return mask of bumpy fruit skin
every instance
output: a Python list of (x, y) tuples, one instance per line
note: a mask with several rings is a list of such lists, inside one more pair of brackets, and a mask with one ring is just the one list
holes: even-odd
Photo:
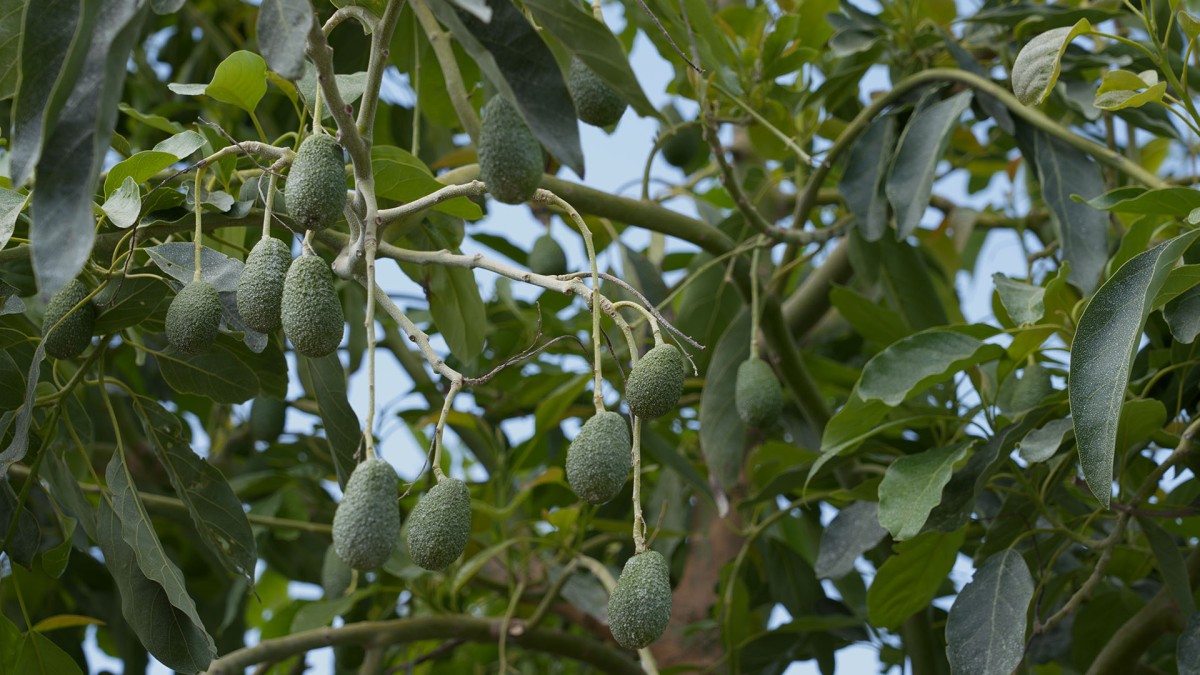
[(287, 405), (286, 401), (264, 397), (256, 397), (252, 403), (250, 413), (249, 424), (252, 437), (256, 440), (271, 442), (275, 441), (284, 431), (286, 421)]
[(568, 262), (564, 251), (550, 235), (544, 235), (535, 240), (528, 259), (529, 269), (538, 274), (554, 276), (568, 273)]
[(280, 325), (281, 303), (285, 279), (292, 259), (289, 245), (282, 241), (271, 237), (259, 241), (253, 248), (248, 256), (239, 279), (236, 296), (238, 312), (245, 324), (254, 330), (264, 333), (276, 330)]
[(331, 545), (327, 549), (322, 567), (321, 576), (322, 587), (324, 591), (324, 599), (329, 600), (339, 598), (344, 595), (352, 581), (352, 569), (343, 561), (337, 555), (335, 546)]
[(211, 284), (203, 281), (193, 281), (179, 291), (169, 306), (165, 322), (166, 335), (169, 343), (178, 351), (187, 354), (199, 354), (209, 350), (217, 337), (222, 314), (222, 305), (219, 294)]
[(302, 142), (288, 175), (284, 193), (286, 208), (296, 225), (305, 229), (319, 231), (327, 228), (336, 223), (341, 216), (346, 199), (346, 182), (342, 148), (333, 137), (327, 134), (317, 134), (308, 137)]
[(598, 127), (606, 127), (616, 124), (622, 116), (627, 106), (626, 101), (578, 58), (573, 58), (570, 65), (567, 81), (568, 90), (574, 101), (579, 120)]
[(374, 569), (386, 562), (400, 534), (400, 518), (397, 492), (398, 476), (390, 464), (384, 460), (375, 458), (364, 461), (355, 468), (347, 483), (344, 496), (335, 513), (332, 528), (332, 537), (337, 556), (349, 567), (360, 570)]
[(494, 198), (503, 203), (520, 204), (532, 198), (543, 178), (544, 160), (541, 146), (513, 105), (501, 96), (495, 96), (484, 105), (481, 111), (481, 126), (478, 153), (481, 178)]
[(626, 421), (617, 412), (605, 411), (598, 413), (586, 422), (569, 446), (566, 461), (566, 473), (568, 482), (572, 489), (579, 497), (592, 504), (598, 505), (606, 503), (618, 495), (628, 477), (632, 466), (630, 432)]
[(333, 285), (332, 273), (327, 263), (317, 256), (306, 255), (294, 260), (289, 267), (284, 284), (281, 311), (281, 322), (286, 336), (292, 343), (296, 351), (303, 355), (316, 358), (333, 352), (341, 342), (344, 333), (345, 321), (343, 310)]
[(778, 419), (784, 403), (782, 388), (770, 366), (763, 359), (751, 358), (740, 364), (737, 372), (735, 401), (739, 416), (746, 425), (759, 428), (769, 427)]
[(461, 556), (468, 542), (471, 526), (471, 504), (469, 490), (465, 482), (457, 479), (444, 479), (432, 488), (418, 503), (411, 513), (407, 539), (408, 550), (413, 560), (421, 567), (433, 571), (442, 570)]
[(661, 637), (670, 620), (672, 605), (668, 566), (662, 555), (655, 551), (646, 551), (628, 559), (609, 599), (608, 612), (610, 630), (618, 643), (623, 647), (634, 650), (646, 647)]
[(43, 334), (50, 330), (62, 319), (62, 323), (46, 338), (45, 347), (46, 353), (60, 359), (69, 359), (78, 356), (91, 342), (96, 313), (94, 306), (90, 301), (73, 313), (67, 314), (77, 304), (89, 295), (89, 291), (85, 285), (75, 278), (53, 295), (46, 308), (43, 324)]
[(631, 411), (635, 415), (644, 419), (653, 419), (663, 416), (674, 408), (681, 395), (685, 378), (684, 361), (680, 352), (675, 346), (668, 344), (660, 344), (651, 349), (633, 366), (626, 384), (625, 396)]

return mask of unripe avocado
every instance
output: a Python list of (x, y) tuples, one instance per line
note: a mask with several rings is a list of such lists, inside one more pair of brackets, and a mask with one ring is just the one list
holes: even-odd
[(273, 442), (283, 433), (285, 427), (287, 410), (287, 402), (282, 400), (264, 397), (256, 397), (252, 403), (250, 413), (249, 424), (252, 437), (257, 440)]
[(544, 165), (543, 153), (540, 145), (519, 113), (507, 99), (496, 95), (482, 107), (478, 157), (481, 178), (494, 198), (503, 203), (520, 204), (532, 198), (542, 180)]
[(682, 355), (675, 346), (663, 343), (651, 348), (633, 367), (627, 380), (625, 393), (626, 399), (633, 414), (644, 419), (652, 419), (660, 417), (673, 409), (681, 396), (685, 377), (684, 362)]
[(321, 580), (325, 599), (330, 600), (339, 598), (344, 595), (352, 582), (353, 571), (347, 564), (338, 557), (335, 546), (331, 545), (327, 548), (321, 572)]
[(534, 243), (528, 258), (528, 267), (537, 274), (555, 276), (568, 273), (568, 264), (566, 256), (563, 250), (553, 238), (547, 234), (538, 238)]
[(417, 504), (410, 515), (410, 523), (407, 536), (408, 551), (414, 562), (423, 568), (433, 571), (444, 569), (462, 555), (468, 542), (471, 526), (471, 503), (469, 490), (465, 482), (457, 479), (443, 479), (428, 492)]
[(673, 166), (680, 168), (685, 168), (691, 164), (700, 152), (703, 144), (702, 132), (697, 126), (690, 126), (674, 133), (663, 143), (661, 151), (664, 159)]
[(328, 265), (322, 258), (312, 255), (304, 255), (294, 260), (289, 267), (284, 284), (281, 309), (281, 322), (286, 336), (298, 353), (311, 357), (320, 357), (335, 351), (342, 339), (345, 325), (343, 310), (333, 284), (332, 274)]
[(332, 528), (332, 537), (337, 556), (353, 569), (370, 570), (380, 566), (388, 559), (400, 533), (400, 517), (397, 493), (398, 477), (391, 465), (383, 459), (367, 459), (355, 467), (347, 483), (344, 496), (335, 513)]
[(646, 647), (661, 637), (670, 620), (672, 604), (668, 565), (662, 555), (652, 550), (635, 555), (628, 560), (610, 596), (608, 606), (608, 616), (610, 631), (618, 643), (627, 649), (636, 650)]
[(46, 308), (43, 323), (43, 335), (62, 320), (61, 324), (49, 334), (45, 342), (45, 352), (56, 358), (69, 359), (78, 356), (91, 342), (96, 313), (94, 305), (89, 301), (74, 312), (68, 315), (71, 310), (88, 296), (89, 290), (79, 279), (74, 279), (53, 295)]
[(578, 116), (581, 121), (599, 127), (606, 127), (616, 124), (622, 116), (627, 106), (626, 101), (577, 57), (571, 60), (567, 81), (568, 90), (574, 101)]
[(169, 343), (178, 351), (187, 354), (199, 354), (209, 350), (217, 337), (222, 314), (222, 304), (218, 293), (212, 285), (203, 281), (193, 281), (178, 292), (169, 306), (165, 322), (165, 331)]
[(758, 358), (750, 358), (740, 364), (737, 372), (735, 401), (738, 413), (744, 423), (750, 426), (761, 428), (771, 426), (780, 415), (784, 403), (782, 388), (769, 364)]
[(327, 134), (315, 134), (305, 139), (301, 144), (288, 174), (284, 193), (286, 208), (296, 225), (307, 230), (321, 231), (336, 223), (341, 216), (346, 199), (346, 180), (342, 149), (334, 137)]
[(566, 460), (566, 474), (569, 485), (579, 497), (592, 504), (601, 505), (617, 496), (628, 477), (632, 466), (630, 433), (628, 425), (622, 416), (612, 411), (602, 411), (586, 421), (568, 448)]
[(284, 281), (292, 259), (289, 245), (282, 241), (271, 237), (259, 241), (251, 250), (239, 279), (236, 296), (238, 312), (245, 324), (254, 330), (264, 333), (273, 331), (280, 326), (280, 315)]

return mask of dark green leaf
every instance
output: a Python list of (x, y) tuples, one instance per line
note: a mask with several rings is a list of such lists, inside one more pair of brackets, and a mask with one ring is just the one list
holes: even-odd
[(900, 457), (889, 466), (879, 487), (879, 522), (898, 541), (912, 538), (920, 532), (931, 512), (941, 501), (943, 488), (950, 481), (954, 465), (964, 457), (972, 442), (966, 441), (948, 447), (931, 449), (917, 454)]
[(197, 394), (221, 403), (241, 403), (259, 394), (258, 380), (247, 376), (246, 366), (238, 357), (243, 348), (227, 336), (221, 336), (207, 352), (199, 354), (184, 354), (172, 348), (167, 348), (157, 354), (157, 362), (163, 378), (175, 391), (185, 394)]
[(1192, 343), (1200, 333), (1200, 286), (1192, 288), (1169, 301), (1163, 308), (1163, 316), (1167, 323), (1171, 333), (1177, 341), (1188, 344)]
[(889, 406), (897, 406), (909, 397), (965, 368), (1002, 357), (1005, 350), (998, 345), (985, 343), (980, 339), (996, 332), (994, 328), (982, 325), (934, 328), (907, 337), (895, 343), (871, 359), (865, 367), (857, 387), (858, 394), (864, 401), (879, 400)]
[(206, 85), (172, 83), (168, 87), (176, 93), (187, 95), (196, 95), (205, 94), (219, 101), (239, 107), (251, 115), (267, 91), (267, 68), (263, 56), (244, 50), (234, 51), (218, 65), (210, 82)]
[(1126, 187), (1111, 191), (1088, 200), (1086, 204), (1096, 209), (1121, 213), (1152, 215), (1163, 215), (1184, 218), (1200, 206), (1200, 193), (1190, 188), (1174, 187), (1149, 190), (1135, 187)]
[(1062, 57), (1069, 43), (1077, 37), (1091, 32), (1091, 26), (1087, 18), (1080, 18), (1073, 26), (1056, 28), (1044, 32), (1036, 36), (1022, 48), (1013, 64), (1011, 76), (1013, 90), (1019, 100), (1026, 105), (1040, 104), (1048, 96), (1059, 76)]
[(1200, 612), (1196, 612), (1187, 617), (1186, 625), (1177, 643), (1177, 661), (1179, 665), (1179, 675), (1200, 675)]
[(848, 207), (855, 216), (857, 231), (868, 241), (876, 241), (882, 237), (888, 225), (888, 201), (885, 191), (885, 179), (894, 154), (897, 129), (896, 118), (890, 114), (875, 119), (852, 146), (839, 187)]
[(965, 528), (951, 533), (927, 532), (896, 545), (896, 552), (879, 569), (867, 593), (867, 610), (872, 626), (891, 629), (897, 628), (912, 614), (925, 608), (936, 596), (952, 568), (965, 537)]
[(15, 673), (34, 675), (69, 675), (82, 673), (79, 666), (71, 656), (48, 638), (38, 632), (30, 631), (23, 635), (20, 647), (20, 655), (17, 659)]
[(0, 101), (14, 96), (18, 85), (20, 58), (20, 39), (22, 32), (22, 21), (25, 8), (28, 4), (28, 0), (0, 0)]
[(430, 278), (427, 293), (431, 313), (434, 323), (446, 341), (452, 354), (465, 363), (472, 361), (482, 352), (487, 332), (487, 314), (473, 272), (467, 269), (436, 266), (429, 269)]
[[(13, 561), (27, 568), (31, 568), (34, 558), (38, 551), (41, 539), (41, 532), (34, 514), (19, 503), (18, 496), (9, 481), (0, 481), (0, 542), (9, 541), (8, 547), (5, 551)], [(16, 531), (10, 534), (9, 526), (16, 519)]]
[(737, 368), (749, 357), (750, 315), (744, 309), (725, 331), (715, 348), (704, 382), (699, 411), (701, 449), (710, 473), (724, 489), (729, 489), (735, 485), (742, 469), (745, 441), (745, 428), (732, 402), (735, 396)]
[[(376, 182), (376, 193), (380, 197), (401, 202), (409, 202), (432, 193), (446, 186), (435, 178), (432, 173), (422, 161), (405, 150), (394, 146), (377, 146), (372, 147), (372, 165)], [(480, 206), (464, 197), (460, 197), (440, 203), (433, 209), (471, 220), (479, 219), (483, 215)]]
[(102, 291), (96, 298), (98, 314), (94, 328), (95, 334), (115, 333), (126, 328), (138, 325), (157, 313), (165, 312), (172, 298), (168, 286), (155, 279), (145, 278), (127, 278), (122, 280), (115, 281), (107, 288), (114, 289), (113, 293)]
[(916, 229), (929, 203), (938, 164), (948, 145), (951, 132), (970, 103), (971, 91), (964, 91), (919, 110), (909, 121), (898, 141), (899, 145), (886, 180), (886, 194), (895, 211), (897, 238), (904, 239)]
[(976, 675), (1010, 675), (1021, 663), (1025, 650), (1025, 632), (1028, 608), (1034, 593), (1034, 581), (1021, 554), (1013, 549), (1008, 549), (987, 559), (959, 594), (950, 610), (946, 626), (947, 654), (952, 672)]
[(1193, 231), (1179, 236), (1131, 259), (1097, 291), (1081, 316), (1073, 343), (1068, 385), (1070, 403), (1083, 473), (1093, 493), (1107, 507), (1111, 497), (1114, 453), (1117, 439), (1117, 427), (1133, 360), (1154, 298), (1181, 255), (1200, 235), (1200, 231)]
[(1067, 417), (1050, 421), (1040, 428), (1030, 432), (1022, 439), (1018, 445), (1021, 458), (1027, 462), (1032, 463), (1042, 462), (1051, 458), (1057, 451), (1069, 433), (1073, 432), (1072, 421)]
[(266, 62), (272, 70), (287, 80), (297, 80), (304, 75), (305, 53), (308, 33), (313, 23), (312, 11), (308, 0), (263, 0), (257, 22), (257, 33), (259, 48)]
[(301, 373), (308, 376), (304, 379), (313, 388), (309, 393), (316, 399), (323, 424), (339, 485), (343, 488), (355, 466), (354, 456), (363, 438), (359, 420), (347, 398), (346, 374), (336, 352), (316, 359), (297, 354), (297, 361)]
[(815, 571), (818, 578), (827, 579), (839, 579), (854, 570), (854, 562), (862, 555), (877, 545), (888, 532), (879, 523), (877, 502), (855, 501), (842, 508), (822, 533)]
[[(1175, 602), (1185, 615), (1190, 615), (1196, 611), (1196, 607), (1192, 592), (1186, 563), (1175, 538), (1149, 517), (1138, 516), (1137, 520), (1153, 551), (1157, 566)], [(1190, 550), (1190, 546), (1185, 543), (1185, 549)]]
[[(29, 432), (33, 411), (37, 385), (40, 375), (40, 368), (45, 355), (45, 345), (44, 340), (39, 342), (33, 356), (27, 378), (23, 402), (16, 414), (13, 435), (9, 445), (0, 454), (0, 478), (6, 476), (11, 465), (23, 459), (28, 450)], [(4, 434), (0, 433), (0, 439)]]

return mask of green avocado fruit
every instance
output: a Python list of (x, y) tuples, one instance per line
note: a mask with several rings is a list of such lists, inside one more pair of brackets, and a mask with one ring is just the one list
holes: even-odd
[(564, 251), (549, 234), (542, 236), (535, 240), (528, 258), (528, 266), (534, 272), (541, 275), (554, 276), (562, 275), (568, 273), (568, 262)]
[(46, 335), (45, 346), (46, 353), (58, 359), (71, 359), (82, 353), (91, 343), (96, 314), (95, 307), (90, 301), (84, 304), (76, 311), (68, 314), (72, 309), (89, 295), (90, 291), (80, 280), (73, 279), (53, 295), (46, 308), (43, 320), (43, 334)]
[(267, 238), (259, 241), (252, 249), (247, 258), (238, 282), (236, 297), (238, 313), (246, 325), (259, 332), (266, 333), (276, 330), (280, 325), (281, 304), (285, 279), (292, 260), (290, 247), (280, 239)]
[(480, 176), (492, 196), (500, 202), (511, 204), (520, 204), (530, 200), (541, 183), (545, 163), (542, 148), (515, 107), (506, 99), (498, 95), (487, 102), (481, 110), (481, 123), (478, 153)]
[(335, 138), (327, 134), (313, 134), (301, 143), (288, 175), (284, 191), (285, 203), (289, 215), (297, 226), (306, 230), (321, 231), (333, 225), (341, 218), (347, 198), (345, 168), (342, 149)]
[(292, 261), (285, 278), (281, 304), (281, 322), (286, 336), (298, 353), (313, 358), (324, 356), (336, 350), (342, 339), (345, 327), (344, 313), (334, 286), (332, 273), (328, 264), (318, 256), (304, 255)]
[(332, 528), (332, 537), (337, 556), (349, 567), (360, 570), (374, 569), (386, 562), (400, 535), (400, 519), (397, 489), (399, 479), (394, 469), (387, 461), (376, 458), (366, 460), (355, 467), (347, 483), (343, 498), (335, 513)]
[(409, 554), (418, 565), (428, 570), (435, 571), (444, 569), (462, 555), (468, 542), (471, 526), (471, 502), (469, 490), (465, 482), (457, 479), (447, 478), (435, 485), (417, 504), (410, 515), (407, 542)]
[(222, 315), (222, 304), (219, 294), (212, 285), (204, 281), (193, 281), (178, 292), (169, 306), (165, 322), (166, 335), (169, 343), (178, 351), (185, 354), (200, 354), (208, 351), (217, 338)]
[(739, 365), (736, 377), (735, 404), (740, 417), (745, 424), (752, 427), (761, 428), (769, 427), (779, 418), (784, 402), (782, 388), (769, 364), (760, 358), (750, 358)]
[(618, 495), (627, 480), (632, 466), (630, 433), (628, 424), (620, 414), (612, 411), (605, 411), (597, 413), (584, 424), (568, 448), (566, 460), (566, 474), (569, 485), (579, 497), (594, 505), (604, 504)]
[(574, 56), (570, 65), (567, 80), (568, 90), (574, 101), (579, 119), (588, 124), (602, 128), (612, 126), (620, 120), (627, 106), (626, 101), (579, 58)]
[(626, 563), (609, 599), (608, 606), (609, 627), (613, 636), (622, 647), (633, 650), (647, 647), (661, 637), (670, 621), (672, 602), (668, 566), (662, 555), (656, 551), (651, 550), (632, 556)]
[(625, 397), (633, 414), (644, 419), (654, 419), (665, 415), (675, 407), (682, 393), (685, 377), (684, 360), (679, 350), (673, 345), (664, 343), (653, 347), (633, 366), (626, 383)]

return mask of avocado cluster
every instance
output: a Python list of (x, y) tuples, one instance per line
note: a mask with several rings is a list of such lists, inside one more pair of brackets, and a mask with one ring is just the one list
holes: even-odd
[(72, 312), (75, 306), (87, 299), (90, 291), (79, 279), (73, 279), (52, 296), (46, 308), (43, 321), (43, 334), (45, 338), (45, 352), (58, 359), (69, 359), (78, 356), (90, 345), (95, 323), (96, 311), (94, 305), (89, 301), (80, 306), (78, 310)]
[(332, 537), (337, 556), (349, 567), (360, 570), (369, 570), (380, 566), (388, 559), (400, 533), (400, 518), (397, 491), (399, 479), (391, 465), (383, 459), (374, 458), (365, 461), (356, 466), (347, 483), (343, 498), (336, 510), (332, 526)]
[(276, 330), (280, 326), (281, 306), (285, 279), (292, 260), (290, 248), (284, 241), (268, 237), (260, 240), (252, 249), (246, 260), (239, 279), (236, 296), (238, 313), (246, 325), (259, 332), (266, 333)]
[(346, 199), (346, 179), (342, 148), (333, 137), (327, 134), (313, 134), (301, 143), (288, 175), (284, 195), (287, 212), (297, 226), (307, 230), (321, 231), (335, 224), (341, 218)]
[(324, 356), (336, 350), (342, 339), (345, 327), (344, 313), (333, 283), (333, 278), (328, 264), (316, 255), (304, 255), (292, 261), (285, 278), (282, 296), (281, 322), (286, 336), (298, 353), (314, 358)]
[(535, 240), (528, 258), (528, 266), (534, 272), (541, 275), (554, 276), (562, 275), (568, 273), (568, 262), (564, 251), (550, 235), (546, 234)]
[(210, 283), (200, 280), (194, 280), (179, 291), (169, 306), (165, 322), (165, 331), (168, 342), (178, 351), (185, 354), (200, 354), (208, 351), (216, 340), (222, 316), (222, 304), (219, 294)]
[(353, 579), (353, 570), (337, 555), (335, 546), (331, 545), (327, 548), (324, 558), (321, 573), (321, 581), (325, 600), (331, 600), (343, 596), (349, 588)]
[(618, 495), (628, 477), (632, 466), (630, 429), (624, 418), (616, 412), (602, 411), (587, 420), (569, 446), (565, 463), (568, 483), (577, 496), (594, 505), (604, 504)]
[(494, 198), (503, 203), (520, 204), (530, 200), (541, 183), (545, 163), (542, 148), (517, 109), (503, 96), (494, 96), (482, 107), (478, 153), (478, 160), (481, 178)]
[(633, 650), (647, 647), (661, 637), (670, 621), (672, 602), (668, 566), (662, 555), (652, 550), (637, 554), (627, 560), (608, 601), (608, 615), (610, 630), (613, 636), (622, 647)]
[(752, 357), (740, 364), (736, 376), (735, 403), (739, 416), (746, 425), (758, 428), (770, 427), (778, 418), (783, 408), (783, 394), (781, 386), (769, 364), (760, 358)]
[(468, 542), (471, 526), (471, 503), (469, 490), (465, 482), (457, 479), (448, 478), (440, 481), (420, 500), (410, 515), (407, 539), (408, 551), (414, 562), (425, 569), (435, 571), (444, 569), (462, 555)]
[(574, 57), (570, 64), (567, 81), (568, 90), (575, 103), (576, 111), (580, 120), (588, 124), (599, 127), (608, 127), (616, 124), (622, 116), (627, 106), (626, 101), (578, 57)]
[(657, 345), (648, 351), (633, 367), (626, 383), (625, 397), (633, 414), (644, 419), (653, 419), (663, 416), (675, 407), (682, 393), (685, 376), (684, 360), (680, 351), (673, 345), (664, 343)]

